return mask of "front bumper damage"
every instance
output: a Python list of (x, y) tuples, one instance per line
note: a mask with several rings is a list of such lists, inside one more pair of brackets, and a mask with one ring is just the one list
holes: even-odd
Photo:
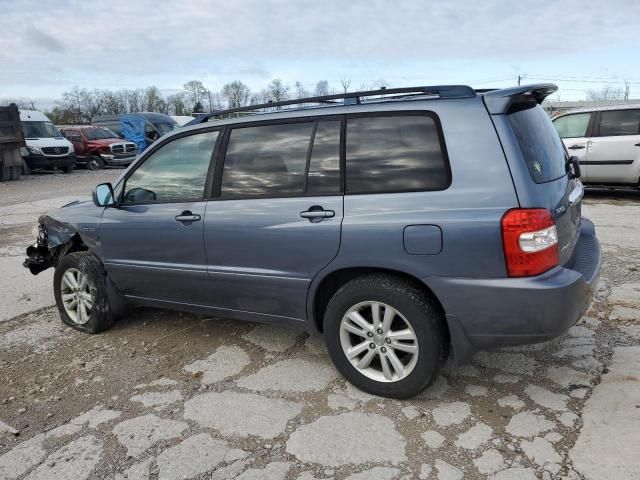
[(34, 276), (45, 270), (55, 265), (54, 262), (53, 256), (47, 246), (36, 243), (37, 244), (27, 247), (26, 252), (27, 258), (23, 261), (23, 266), (28, 269)]
[(37, 242), (27, 247), (26, 252), (27, 257), (23, 264), (34, 276), (51, 267), (55, 267), (58, 258), (66, 253), (74, 244), (75, 240), (79, 238), (75, 229), (69, 226), (55, 220), (48, 215), (43, 215), (38, 219), (36, 241)]

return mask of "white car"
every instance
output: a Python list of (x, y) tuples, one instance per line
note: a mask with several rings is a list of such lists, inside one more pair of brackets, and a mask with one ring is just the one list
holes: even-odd
[(565, 113), (553, 119), (553, 123), (571, 156), (577, 156), (581, 169), (581, 179), (584, 183), (591, 184), (630, 186), (640, 187), (640, 103), (575, 110)]
[(19, 110), (20, 118), (26, 145), (20, 150), (23, 157), (30, 169), (45, 169), (58, 168), (67, 173), (73, 172), (76, 160), (74, 147), (51, 122), (43, 113), (33, 110)]

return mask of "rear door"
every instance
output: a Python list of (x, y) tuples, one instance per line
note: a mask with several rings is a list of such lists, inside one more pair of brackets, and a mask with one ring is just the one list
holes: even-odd
[(151, 152), (127, 175), (121, 193), (117, 193), (121, 200), (118, 208), (106, 208), (103, 213), (99, 234), (105, 267), (120, 290), (126, 295), (140, 299), (186, 304), (201, 304), (207, 299), (207, 280), (203, 233), (206, 201), (205, 188), (208, 178), (212, 178), (211, 160), (219, 132), (214, 130), (206, 132), (174, 137)]
[(615, 184), (620, 183), (637, 184), (639, 180), (640, 162), (640, 109), (629, 109), (625, 110), (610, 110), (599, 112), (594, 133), (591, 139), (587, 154), (587, 160), (590, 182)]
[(587, 149), (590, 140), (589, 135), (593, 122), (594, 113), (590, 112), (582, 112), (560, 116), (553, 120), (554, 125), (569, 152), (569, 155), (577, 157), (581, 168), (582, 178), (585, 181), (589, 181), (589, 169), (587, 163)]
[(340, 142), (343, 120), (340, 116), (321, 119), (290, 122), (245, 124), (230, 128), (226, 135), (226, 152), (218, 173), (221, 181), (214, 199), (207, 204), (204, 233), (209, 279), (209, 304), (232, 316), (234, 312), (249, 312), (275, 319), (306, 320), (306, 299), (309, 285), (314, 276), (335, 257), (339, 249), (343, 207), (340, 178)]
[(557, 228), (560, 260), (561, 265), (569, 261), (580, 232), (581, 202), (584, 191), (580, 180), (570, 178), (567, 172), (567, 154), (559, 135), (545, 111), (538, 105), (530, 104), (517, 109), (507, 115), (531, 179), (517, 191), (522, 208), (545, 208), (551, 211)]

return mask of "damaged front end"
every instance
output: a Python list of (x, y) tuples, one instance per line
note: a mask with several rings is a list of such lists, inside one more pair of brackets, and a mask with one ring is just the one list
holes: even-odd
[(40, 222), (37, 226), (37, 236), (35, 244), (27, 247), (26, 251), (27, 257), (23, 263), (24, 267), (29, 269), (30, 272), (35, 275), (55, 265), (54, 258), (48, 247), (48, 235), (46, 226)]
[(88, 250), (95, 246), (96, 240), (95, 236), (97, 221), (99, 213), (91, 202), (79, 202), (75, 201), (62, 207), (54, 212), (40, 217), (36, 226), (33, 231), (36, 241), (26, 249), (27, 257), (22, 265), (35, 275), (51, 267), (55, 267), (62, 256), (71, 251)]

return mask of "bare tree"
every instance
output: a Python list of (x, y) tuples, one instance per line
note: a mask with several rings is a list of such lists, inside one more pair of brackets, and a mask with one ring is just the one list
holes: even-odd
[(315, 95), (318, 96), (328, 95), (330, 90), (329, 84), (327, 80), (322, 80), (318, 82), (317, 83), (315, 89)]
[(188, 115), (188, 111), (187, 107), (185, 103), (185, 92), (178, 92), (168, 96), (166, 102), (167, 100), (168, 109), (169, 113), (178, 116)]
[(60, 108), (66, 110), (69, 114), (72, 123), (83, 123), (83, 103), (82, 98), (85, 94), (86, 90), (80, 89), (77, 85), (68, 92), (63, 92), (62, 99), (60, 102)]
[(586, 96), (587, 100), (594, 101), (625, 100), (625, 92), (620, 88), (616, 88), (609, 86), (607, 86), (600, 90), (590, 90), (586, 92)]
[(159, 89), (155, 86), (150, 86), (152, 87), (147, 87), (144, 93), (144, 110), (151, 112), (159, 112), (163, 111), (166, 107), (166, 103), (161, 94)]
[(186, 95), (187, 101), (193, 106), (200, 103), (201, 105), (207, 91), (202, 82), (198, 80), (193, 80), (188, 82), (183, 85), (183, 89)]
[(242, 82), (237, 80), (226, 84), (222, 88), (221, 94), (226, 101), (228, 108), (236, 108), (244, 106), (248, 104), (251, 93), (248, 87)]
[(296, 98), (304, 98), (309, 96), (309, 93), (304, 86), (300, 81), (296, 81), (294, 85), (295, 92), (296, 96)]
[(144, 90), (140, 88), (141, 89), (133, 89), (128, 91), (128, 107), (129, 113), (134, 113), (139, 112), (144, 110)]
[(340, 83), (342, 87), (343, 91), (343, 93), (347, 93), (352, 82), (350, 78), (343, 76), (341, 79)]
[(289, 86), (284, 84), (281, 79), (277, 78), (271, 81), (267, 87), (266, 92), (269, 100), (280, 101), (286, 99), (289, 90)]
[(0, 105), (6, 105), (15, 104), (19, 109), (28, 110), (37, 110), (37, 107), (34, 101), (28, 98), (21, 97), (19, 98), (8, 98), (0, 99)]

